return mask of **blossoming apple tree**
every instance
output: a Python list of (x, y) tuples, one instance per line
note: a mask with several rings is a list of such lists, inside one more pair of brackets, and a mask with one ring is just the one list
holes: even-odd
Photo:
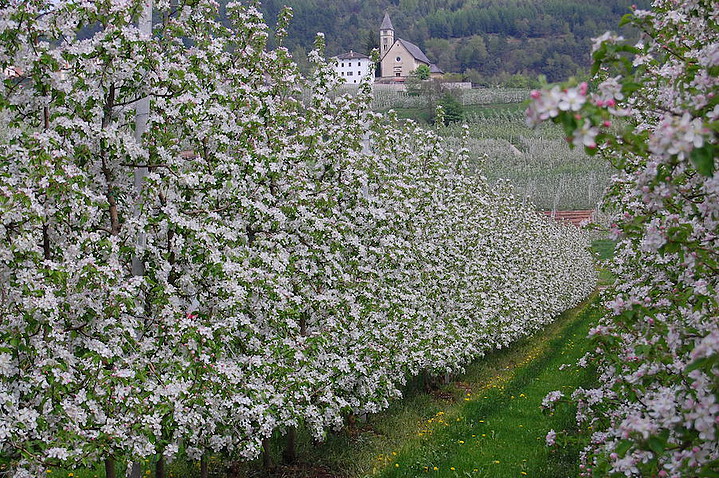
[[(36, 476), (52, 466), (77, 466), (158, 456), (196, 459), (213, 452), (243, 459), (256, 457), (265, 438), (304, 426), (318, 438), (342, 424), (348, 414), (374, 412), (386, 407), (411, 374), (458, 371), (465, 362), (532, 332), (587, 295), (594, 286), (594, 269), (581, 232), (549, 222), (513, 199), (509, 187), (490, 188), (483, 178), (466, 174), (466, 151), (444, 151), (437, 135), (371, 112), (368, 79), (356, 98), (328, 95), (338, 80), (322, 58), (321, 40), (312, 54), (317, 73), (305, 81), (284, 48), (268, 49), (269, 31), (256, 7), (234, 3), (227, 4), (227, 20), (219, 21), (217, 4), (211, 0), (156, 1), (152, 36), (141, 33), (136, 24), (142, 0), (12, 0), (0, 6), (0, 110), (9, 123), (0, 140), (0, 455), (17, 477)], [(137, 101), (151, 98), (147, 130), (137, 142), (133, 128)], [(290, 13), (283, 12), (275, 37), (280, 45)], [(148, 169), (139, 191), (133, 183), (136, 169)], [(142, 263), (143, 275), (133, 275), (133, 261)], [(302, 84), (312, 93), (303, 100)]]
[(592, 390), (578, 390), (573, 397), (579, 405), (578, 420), (594, 430), (583, 461), (584, 476), (715, 476), (719, 467), (719, 252), (719, 183), (716, 141), (719, 125), (719, 6), (716, 2), (656, 0), (651, 11), (636, 10), (624, 20), (643, 32), (639, 43), (631, 45), (609, 32), (596, 40), (593, 51), (599, 85), (592, 91), (585, 85), (534, 92), (535, 101), (528, 111), (531, 122), (550, 120), (563, 124), (572, 143), (607, 157), (620, 170), (605, 200), (621, 213), (613, 232), (619, 240), (614, 269), (619, 281), (607, 301), (608, 312), (601, 325), (592, 331), (598, 348), (582, 362), (593, 360), (600, 364), (602, 386)]

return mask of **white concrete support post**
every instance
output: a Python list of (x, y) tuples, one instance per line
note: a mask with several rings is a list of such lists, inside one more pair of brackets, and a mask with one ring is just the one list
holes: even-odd
[[(136, 106), (135, 123), (135, 139), (138, 144), (142, 142), (142, 137), (146, 130), (148, 121), (150, 105), (150, 96), (145, 96), (137, 102)], [(140, 33), (148, 38), (152, 36), (152, 24), (153, 0), (146, 0), (144, 8), (139, 20), (138, 26)], [(148, 167), (140, 167), (135, 169), (134, 182), (135, 190), (139, 197), (142, 190), (144, 179), (148, 171)], [(144, 264), (141, 257), (135, 256), (132, 261), (132, 271), (133, 275), (138, 276), (144, 275)], [(138, 249), (144, 248), (146, 241), (146, 236), (144, 232), (139, 232), (137, 240)], [(142, 205), (139, 198), (135, 208), (136, 217), (139, 216)]]
[[(138, 144), (142, 142), (142, 137), (146, 130), (148, 121), (150, 104), (150, 96), (145, 96), (137, 102), (135, 116), (135, 139)], [(138, 26), (140, 33), (148, 38), (152, 37), (152, 26), (153, 0), (146, 0), (143, 10), (139, 19)], [(147, 167), (135, 168), (134, 179), (134, 187), (138, 197), (134, 212), (136, 217), (140, 216), (142, 205), (140, 198), (144, 179), (148, 171)], [(145, 271), (144, 264), (141, 257), (136, 255), (132, 260), (132, 274), (136, 276), (144, 275)], [(133, 462), (129, 467), (128, 474), (128, 478), (141, 478), (141, 464), (138, 462)], [(146, 236), (144, 232), (139, 232), (137, 239), (137, 244), (139, 249), (145, 248), (146, 240)]]

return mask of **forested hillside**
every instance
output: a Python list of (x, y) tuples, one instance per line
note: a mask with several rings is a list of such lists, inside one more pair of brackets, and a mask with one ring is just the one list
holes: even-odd
[(325, 32), (327, 42), (327, 54), (333, 55), (352, 50), (366, 53), (378, 44), (378, 28), (385, 11), (390, 14), (397, 35), (422, 47), (428, 56), (447, 72), (459, 73), (477, 83), (521, 81), (520, 77), (510, 78), (511, 74), (523, 74), (530, 78), (544, 73), (550, 81), (558, 81), (583, 71), (588, 65), (591, 39), (608, 30), (615, 30), (621, 16), (629, 12), (632, 4), (647, 8), (649, 0), (524, 0), (263, 0), (261, 6), (269, 24), (274, 23), (278, 13), (285, 4), (293, 8), (294, 17), (286, 44), (300, 63), (311, 45), (317, 32)]

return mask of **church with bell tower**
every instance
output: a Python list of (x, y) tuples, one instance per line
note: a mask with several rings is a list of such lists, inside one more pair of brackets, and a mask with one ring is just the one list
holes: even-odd
[(383, 58), (390, 48), (394, 43), (394, 28), (391, 21), (389, 16), (386, 12), (383, 21), (380, 27), (380, 58)]
[[(379, 30), (380, 42), (380, 61), (379, 65), (380, 77), (375, 80), (381, 83), (403, 83), (409, 75), (421, 65), (425, 65), (430, 68), (431, 77), (441, 77), (444, 72), (428, 59), (422, 50), (416, 45), (406, 40), (395, 37), (395, 31), (389, 13), (385, 14)], [(338, 75), (348, 84), (358, 84), (364, 76), (372, 75), (372, 66), (371, 59), (366, 55), (351, 51), (334, 57), (336, 63), (335, 68)]]
[(395, 31), (388, 13), (386, 13), (380, 27), (380, 75), (382, 80), (389, 80), (402, 81), (408, 77), (412, 71), (416, 70), (421, 65), (425, 65), (429, 67), (432, 75), (437, 76), (443, 74), (442, 70), (429, 60), (422, 50), (416, 45), (406, 40), (399, 38), (395, 38)]

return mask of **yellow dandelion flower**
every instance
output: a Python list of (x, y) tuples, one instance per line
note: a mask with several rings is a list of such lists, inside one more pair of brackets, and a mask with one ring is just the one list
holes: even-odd
[(395, 467), (398, 468), (399, 468), (400, 465), (399, 464), (395, 464)]
[(521, 475), (526, 476), (527, 474), (527, 473), (523, 471), (522, 470)]
[(455, 468), (454, 467), (450, 467), (451, 472), (452, 471), (455, 471)]
[(493, 462), (494, 464), (498, 464), (501, 462), (498, 460), (494, 460)]
[(458, 443), (463, 444), (466, 442), (462, 440), (459, 440)]
[(433, 471), (438, 471), (438, 467), (434, 466), (433, 469)]

